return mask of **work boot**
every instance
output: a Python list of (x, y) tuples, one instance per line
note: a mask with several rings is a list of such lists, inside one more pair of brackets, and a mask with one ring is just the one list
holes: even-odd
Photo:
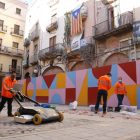
[(15, 115), (12, 114), (8, 115), (8, 117), (15, 117), (13, 116)]
[(96, 109), (94, 113), (97, 114), (98, 112)]

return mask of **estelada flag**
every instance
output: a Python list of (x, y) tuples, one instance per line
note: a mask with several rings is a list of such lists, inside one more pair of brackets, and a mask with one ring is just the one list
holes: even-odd
[(67, 44), (67, 52), (68, 54), (71, 50), (69, 49), (71, 49), (71, 45), (69, 44)]
[(71, 35), (73, 35), (77, 33), (82, 31), (82, 21), (81, 10), (81, 6), (80, 8), (71, 13)]

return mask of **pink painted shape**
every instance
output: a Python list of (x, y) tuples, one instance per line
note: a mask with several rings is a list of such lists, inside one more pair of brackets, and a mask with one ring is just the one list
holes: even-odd
[(20, 84), (24, 84), (25, 83), (25, 79), (21, 80), (18, 80), (19, 85)]
[(37, 77), (36, 80), (36, 89), (42, 89), (42, 77), (40, 76), (41, 77)]
[(119, 65), (117, 66), (118, 72), (118, 77), (122, 77), (123, 83), (124, 81), (125, 85), (136, 85), (136, 83), (129, 77), (127, 73), (125, 73), (125, 72)]
[(140, 60), (138, 61), (136, 61), (136, 70), (137, 80), (137, 84), (140, 84)]
[(79, 96), (83, 83), (83, 82), (85, 78), (87, 70), (79, 70), (81, 71), (76, 71), (76, 99), (77, 101)]
[(66, 73), (66, 88), (75, 88), (75, 87), (70, 79), (67, 75)]
[[(107, 102), (107, 106), (113, 107), (117, 107), (118, 105), (118, 99), (116, 94), (112, 94), (114, 95), (111, 95)], [(122, 103), (123, 103), (123, 105), (131, 106), (130, 105), (130, 103), (127, 97), (125, 95)]]
[(34, 90), (34, 86), (32, 82), (30, 82), (27, 87), (27, 90)]
[(59, 94), (60, 95), (62, 100), (62, 104), (65, 104), (65, 96), (66, 90), (64, 89), (49, 89), (49, 103), (51, 103), (51, 100), (54, 94)]

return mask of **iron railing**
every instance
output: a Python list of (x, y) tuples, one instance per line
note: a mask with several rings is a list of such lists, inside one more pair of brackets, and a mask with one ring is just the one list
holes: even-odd
[(29, 66), (29, 57), (28, 57), (24, 59), (22, 63), (22, 67), (24, 68), (28, 68)]
[(105, 5), (107, 5), (117, 0), (102, 0), (102, 3)]
[(24, 46), (26, 46), (30, 45), (30, 40), (26, 38), (25, 38), (24, 42)]
[(91, 37), (87, 37), (85, 38), (80, 40), (80, 47), (82, 47), (88, 45), (94, 45), (95, 43), (95, 39), (94, 41), (93, 37), (89, 36)]
[(7, 32), (7, 26), (3, 25), (4, 26), (0, 26), (0, 31), (5, 32)]
[(124, 13), (115, 17), (112, 18), (108, 20), (102, 22), (94, 26), (93, 28), (95, 28), (95, 36), (112, 30), (118, 28), (127, 24), (132, 24), (133, 22), (133, 13), (131, 12), (127, 12), (125, 13)]
[(31, 41), (33, 41), (39, 38), (39, 30), (35, 29), (37, 30), (34, 30), (31, 34)]
[(38, 58), (40, 59), (47, 58), (52, 56), (56, 57), (57, 55), (61, 55), (62, 54), (64, 49), (63, 44), (64, 43), (58, 43), (60, 44), (56, 44), (54, 45), (41, 50), (39, 52)]
[(0, 71), (4, 70), (3, 69), (3, 65), (4, 64), (0, 63)]
[(46, 28), (47, 32), (51, 32), (53, 30), (58, 28), (58, 21), (57, 17), (52, 17), (48, 24)]
[(32, 55), (29, 59), (30, 64), (36, 64), (38, 61), (38, 56), (39, 55), (36, 54)]
[(19, 36), (23, 36), (24, 35), (24, 31), (16, 29), (17, 28), (11, 28), (11, 34), (14, 34)]
[(12, 65), (9, 65), (9, 72), (16, 71), (18, 73), (20, 73), (20, 66), (18, 66), (15, 68), (12, 67)]
[(23, 56), (23, 50), (17, 48), (4, 46), (0, 46), (0, 53), (8, 54), (13, 55)]

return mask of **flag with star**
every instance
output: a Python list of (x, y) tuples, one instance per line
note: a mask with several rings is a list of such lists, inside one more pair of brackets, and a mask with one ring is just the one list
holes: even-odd
[(81, 6), (80, 8), (71, 13), (71, 35), (77, 34), (77, 33), (82, 31), (82, 21), (81, 10)]

